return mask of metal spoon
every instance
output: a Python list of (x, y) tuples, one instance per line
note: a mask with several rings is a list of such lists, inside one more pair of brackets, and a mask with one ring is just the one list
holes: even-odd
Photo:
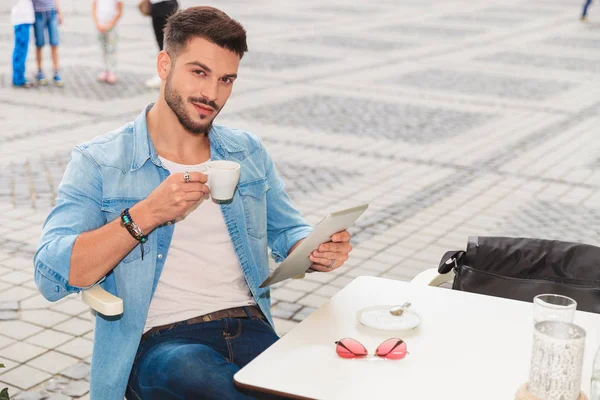
[(395, 316), (401, 316), (405, 310), (407, 308), (411, 306), (411, 304), (410, 302), (406, 302), (400, 306), (395, 306), (390, 309), (390, 314), (394, 315)]

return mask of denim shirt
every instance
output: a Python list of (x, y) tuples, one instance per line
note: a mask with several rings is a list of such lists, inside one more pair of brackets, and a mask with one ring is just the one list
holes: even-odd
[[(34, 258), (35, 282), (43, 296), (51, 302), (87, 288), (68, 285), (72, 247), (79, 234), (99, 228), (120, 216), (122, 210), (132, 206), (149, 195), (170, 174), (162, 165), (147, 130), (146, 115), (150, 105), (134, 121), (113, 132), (95, 139), (74, 149), (60, 186), (56, 205), (49, 215), (44, 225), (39, 246)], [(272, 324), (269, 289), (258, 287), (269, 274), (268, 259), (268, 247), (276, 261), (282, 261), (296, 242), (308, 236), (312, 229), (293, 206), (269, 155), (259, 139), (255, 135), (242, 131), (214, 125), (209, 133), (211, 160), (232, 160), (241, 164), (241, 177), (232, 202), (221, 204), (221, 210), (232, 242), (251, 293), (260, 308)], [(148, 235), (148, 241), (143, 245), (144, 257), (138, 244), (119, 264), (97, 283), (109, 292), (123, 299), (124, 311), (118, 318), (96, 314), (93, 354), (91, 364), (91, 399), (96, 400), (122, 400), (145, 323), (149, 306), (167, 256), (175, 225), (168, 223), (159, 227)]]

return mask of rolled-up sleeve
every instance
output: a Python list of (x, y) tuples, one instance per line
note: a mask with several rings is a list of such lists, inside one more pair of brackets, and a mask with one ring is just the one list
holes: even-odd
[(91, 157), (82, 149), (78, 147), (73, 150), (69, 162), (58, 190), (56, 205), (49, 215), (43, 227), (39, 247), (34, 257), (34, 273), (35, 281), (42, 295), (49, 301), (56, 301), (71, 293), (75, 293), (87, 288), (72, 286), (68, 283), (72, 250), (76, 239), (82, 233), (97, 229), (107, 222), (101, 209), (102, 195), (102, 180), (101, 169)]
[(305, 238), (312, 232), (313, 228), (308, 225), (300, 213), (293, 205), (291, 200), (285, 190), (285, 186), (277, 171), (273, 162), (265, 147), (260, 143), (264, 161), (267, 180), (270, 189), (267, 193), (267, 228), (268, 244), (271, 249), (272, 255), (275, 261), (280, 262), (286, 258), (291, 248), (300, 240)]

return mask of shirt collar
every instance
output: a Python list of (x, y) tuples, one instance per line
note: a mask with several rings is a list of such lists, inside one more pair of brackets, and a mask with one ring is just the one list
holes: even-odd
[[(146, 115), (155, 103), (148, 104), (134, 121), (133, 144), (132, 154), (133, 152), (131, 171), (134, 171), (140, 168), (150, 159), (152, 163), (161, 168), (163, 164), (159, 158), (148, 131)], [(245, 149), (223, 134), (224, 127), (217, 125), (213, 125), (210, 130), (208, 135), (211, 148), (211, 159), (228, 159), (230, 153), (243, 152)]]

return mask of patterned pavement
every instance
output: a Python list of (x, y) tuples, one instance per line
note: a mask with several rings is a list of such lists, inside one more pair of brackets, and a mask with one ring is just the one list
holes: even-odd
[[(580, 0), (435, 1), (431, 0), (333, 1), (312, 0), (258, 1), (224, 0), (211, 2), (242, 22), (248, 30), (250, 52), (243, 60), (234, 93), (218, 122), (250, 130), (261, 136), (273, 156), (293, 200), (311, 224), (318, 222), (328, 211), (368, 201), (372, 206), (353, 229), (355, 249), (345, 267), (328, 274), (310, 274), (306, 279), (286, 281), (273, 289), (273, 311), (279, 333), (284, 334), (357, 276), (366, 275), (408, 280), (426, 268), (434, 267), (445, 250), (465, 247), (468, 235), (520, 235), (600, 243), (600, 9), (590, 8), (590, 24), (579, 23)], [(89, 310), (76, 295), (52, 304), (41, 298), (33, 281), (32, 260), (42, 224), (52, 205), (71, 147), (132, 120), (157, 93), (146, 89), (143, 82), (153, 75), (156, 49), (149, 20), (138, 14), (135, 0), (126, 1), (125, 15), (120, 25), (119, 68), (121, 83), (111, 87), (94, 82), (101, 60), (87, 1), (62, 0), (65, 17), (61, 53), (66, 87), (24, 91), (10, 88), (12, 37), (8, 18), (11, 2), (0, 2), (0, 289), (0, 364), (0, 388), (7, 387), (14, 399), (50, 399), (89, 398), (89, 362), (94, 338)], [(185, 6), (201, 3), (187, 0)]]

